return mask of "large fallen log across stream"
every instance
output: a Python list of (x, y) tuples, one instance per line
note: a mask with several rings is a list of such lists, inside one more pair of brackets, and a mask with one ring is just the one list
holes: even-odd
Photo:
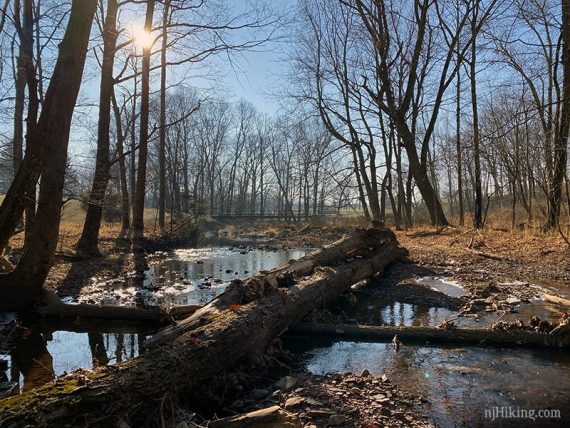
[(568, 348), (570, 344), (570, 334), (550, 334), (516, 329), (506, 330), (454, 328), (449, 329), (423, 326), (363, 326), (343, 324), (298, 323), (289, 331), (293, 335), (303, 335), (323, 337), (330, 337), (345, 340), (355, 340), (386, 341), (398, 336), (400, 340), (406, 340), (428, 342), (442, 342), (501, 345), (522, 345), (527, 346)]
[(285, 330), (313, 309), (320, 308), (356, 283), (382, 271), (390, 262), (407, 257), (407, 250), (400, 247), (393, 233), (386, 229), (359, 230), (330, 246), (279, 269), (252, 277), (245, 281), (231, 284), (226, 292), (173, 329), (169, 329), (153, 344), (158, 346), (138, 357), (115, 366), (96, 370), (78, 378), (63, 378), (29, 392), (0, 401), (0, 426), (111, 426), (123, 420), (141, 427), (149, 422), (149, 413), (156, 410), (164, 400), (205, 382), (249, 355), (263, 353), (269, 344)]

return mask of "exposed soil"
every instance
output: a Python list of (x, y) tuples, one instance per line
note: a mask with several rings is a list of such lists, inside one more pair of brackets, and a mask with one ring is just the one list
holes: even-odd
[(422, 411), (423, 399), (400, 392), (387, 376), (373, 377), (366, 371), (359, 375), (349, 373), (318, 376), (297, 371), (291, 376), (283, 377), (271, 385), (241, 394), (226, 410), (240, 413), (276, 405), (298, 416), (304, 427), (324, 427), (328, 426), (349, 427), (430, 427), (434, 426), (426, 418)]

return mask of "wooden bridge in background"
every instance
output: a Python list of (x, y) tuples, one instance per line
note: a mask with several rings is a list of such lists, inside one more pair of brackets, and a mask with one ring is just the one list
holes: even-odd
[(285, 218), (284, 216), (275, 214), (257, 214), (245, 213), (241, 214), (230, 213), (224, 214), (210, 215), (211, 218), (219, 221), (244, 219), (245, 220), (280, 220)]

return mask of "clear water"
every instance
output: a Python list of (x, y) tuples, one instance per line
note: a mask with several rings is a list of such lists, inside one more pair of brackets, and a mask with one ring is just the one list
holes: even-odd
[[(205, 304), (223, 292), (231, 280), (245, 277), (280, 266), (292, 258), (301, 258), (308, 250), (250, 251), (226, 248), (178, 250), (171, 254), (162, 253), (150, 257), (150, 267), (143, 278), (112, 279), (108, 280), (94, 279), (91, 285), (82, 290), (78, 301), (109, 304), (144, 304), (169, 306), (177, 304)], [(15, 343), (9, 345), (0, 333), (0, 359), (5, 361), (6, 371), (0, 370), (0, 396), (4, 387), (17, 385), (22, 390), (27, 390), (41, 385), (64, 373), (78, 369), (118, 363), (137, 356), (142, 352), (140, 345), (151, 331), (140, 326), (117, 325), (111, 330), (100, 324), (68, 331), (48, 326), (29, 325), (22, 331)], [(0, 331), (15, 319), (13, 314), (0, 314)]]
[(370, 302), (363, 301), (361, 305), (348, 313), (354, 316), (362, 323), (369, 325), (412, 326), (435, 326), (454, 317), (458, 313), (445, 308), (435, 307), (398, 302), (377, 298)]
[(418, 279), (417, 281), (418, 283), (431, 288), (432, 290), (440, 292), (450, 297), (461, 297), (467, 294), (467, 293), (458, 283), (451, 281), (446, 280), (444, 277), (439, 277), (427, 276)]
[[(566, 426), (570, 420), (570, 356), (567, 352), (521, 349), (437, 347), (406, 344), (396, 353), (390, 343), (340, 342), (317, 343), (312, 339), (304, 344), (305, 348), (297, 342), (291, 347), (298, 352), (306, 352), (306, 367), (311, 373), (320, 374), (352, 372), (358, 374), (367, 368), (373, 375), (385, 375), (400, 389), (421, 397), (427, 401), (417, 406), (432, 417), (437, 426), (446, 427), (465, 426)], [(531, 420), (498, 420), (493, 422), (485, 418), (485, 409), (508, 407), (526, 409), (559, 409), (563, 419), (542, 420), (535, 423)]]
[(92, 278), (92, 284), (83, 288), (78, 300), (85, 303), (140, 305), (156, 305), (169, 306), (183, 304), (206, 304), (224, 291), (231, 280), (245, 278), (253, 274), (279, 266), (291, 259), (296, 259), (305, 255), (309, 250), (302, 249), (267, 251), (249, 251), (241, 248), (224, 247), (220, 248), (185, 249), (177, 250), (171, 254), (162, 253), (149, 259), (150, 267), (143, 278), (132, 276), (125, 279), (102, 280), (98, 278)]

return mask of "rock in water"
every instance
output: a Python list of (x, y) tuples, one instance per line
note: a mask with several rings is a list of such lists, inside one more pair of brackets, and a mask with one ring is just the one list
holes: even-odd
[(299, 381), (295, 378), (291, 376), (285, 376), (273, 384), (276, 388), (284, 392), (290, 391), (291, 389), (295, 387), (298, 382)]

